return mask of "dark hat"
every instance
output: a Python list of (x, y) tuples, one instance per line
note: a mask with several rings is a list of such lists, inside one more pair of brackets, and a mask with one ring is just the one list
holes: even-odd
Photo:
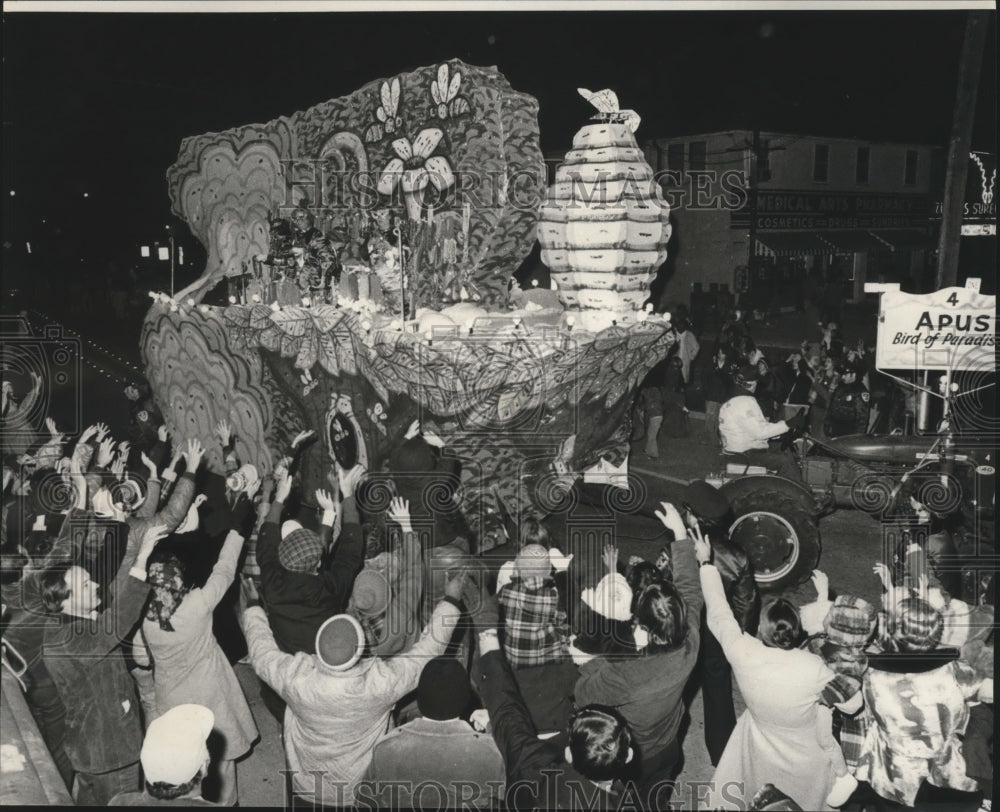
[(415, 474), (426, 474), (435, 472), (437, 468), (437, 456), (433, 448), (423, 437), (417, 436), (407, 440), (394, 452), (391, 463), (391, 468), (394, 473)]
[(856, 362), (844, 360), (836, 365), (835, 370), (838, 374), (843, 375), (850, 373), (860, 374), (860, 367)]
[(376, 570), (367, 567), (359, 573), (354, 582), (352, 597), (356, 608), (365, 615), (376, 616), (384, 612), (388, 607), (390, 592), (388, 583), (384, 575)]
[(752, 382), (758, 380), (758, 373), (756, 367), (748, 364), (743, 364), (738, 370), (735, 377), (737, 381), (742, 380), (748, 382)]
[(687, 485), (682, 497), (682, 501), (697, 517), (710, 521), (715, 521), (725, 518), (731, 511), (731, 506), (725, 496), (716, 488), (702, 480), (695, 480)]
[(876, 620), (876, 612), (873, 606), (863, 598), (849, 595), (841, 595), (836, 598), (825, 619), (824, 626), (828, 639), (836, 644), (847, 647), (857, 647), (864, 646), (873, 633)]
[(460, 663), (452, 657), (440, 656), (428, 662), (422, 670), (417, 687), (417, 701), (418, 709), (424, 717), (435, 720), (448, 720), (460, 717), (470, 703), (471, 691), (469, 676)]
[(357, 663), (363, 654), (366, 640), (364, 632), (358, 620), (348, 614), (340, 614), (329, 618), (320, 626), (315, 639), (316, 654), (321, 663), (332, 670), (339, 671), (347, 670)]
[(322, 540), (315, 532), (302, 527), (297, 521), (291, 520), (284, 523), (281, 529), (282, 538), (278, 549), (279, 561), (285, 569), (293, 572), (308, 573), (314, 572), (323, 554), (323, 547)]

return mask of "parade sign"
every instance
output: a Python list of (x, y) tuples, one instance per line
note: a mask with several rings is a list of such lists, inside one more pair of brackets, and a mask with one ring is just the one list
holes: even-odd
[(881, 297), (875, 367), (882, 369), (954, 370), (992, 371), (995, 367), (996, 321), (996, 297), (983, 295), (974, 290), (953, 287), (922, 295), (893, 291), (883, 293)]

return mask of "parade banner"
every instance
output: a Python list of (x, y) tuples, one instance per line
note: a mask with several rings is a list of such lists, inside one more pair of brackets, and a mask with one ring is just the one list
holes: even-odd
[(884, 292), (881, 297), (876, 356), (876, 367), (880, 369), (949, 370), (966, 370), (987, 371), (995, 369), (996, 319), (996, 297), (978, 294), (975, 290), (953, 287), (926, 294), (912, 294), (896, 291)]

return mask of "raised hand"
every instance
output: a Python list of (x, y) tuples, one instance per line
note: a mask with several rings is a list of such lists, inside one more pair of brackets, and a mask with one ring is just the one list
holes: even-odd
[(315, 494), (318, 505), (325, 511), (336, 511), (336, 506), (332, 494), (324, 489), (316, 489)]
[(187, 471), (193, 473), (199, 466), (205, 453), (205, 448), (196, 437), (188, 440), (187, 449), (184, 453), (187, 461)]
[(141, 460), (149, 473), (149, 479), (154, 479), (158, 478), (158, 475), (156, 463), (151, 460), (145, 452), (141, 452)]
[(103, 423), (97, 423), (97, 430), (95, 436), (96, 440), (100, 443), (104, 441), (108, 436), (109, 438), (110, 431), (107, 425)]
[(95, 437), (98, 431), (98, 427), (96, 424), (90, 426), (84, 430), (81, 434), (78, 442), (81, 444), (86, 443), (92, 438)]
[(817, 592), (817, 595), (820, 600), (828, 600), (829, 596), (829, 580), (827, 575), (818, 569), (813, 571), (811, 578), (813, 584)]
[(673, 532), (676, 540), (686, 537), (687, 533), (683, 519), (678, 511), (671, 503), (664, 501), (661, 504), (663, 511), (655, 511), (655, 515), (658, 517), (665, 527)]
[(169, 532), (166, 525), (155, 525), (147, 528), (141, 540), (139, 553), (137, 557), (137, 564), (140, 568), (145, 569), (145, 563), (155, 547), (157, 543), (168, 536)]
[(359, 464), (346, 471), (339, 466), (337, 467), (339, 486), (343, 498), (349, 498), (354, 496), (356, 489), (363, 479), (366, 473), (365, 468)]
[(289, 495), (292, 487), (292, 477), (286, 470), (275, 473), (275, 501), (283, 503)]
[(129, 455), (131, 447), (129, 441), (121, 441), (117, 446), (119, 455), (123, 458), (127, 459)]
[(218, 437), (223, 448), (227, 448), (230, 443), (232, 436), (232, 427), (230, 423), (224, 419), (218, 422), (215, 427), (215, 432)]
[(408, 440), (413, 438), (420, 434), (420, 422), (419, 419), (412, 421), (404, 435), (404, 440)]
[(873, 572), (880, 580), (885, 590), (887, 591), (893, 588), (893, 584), (890, 571), (887, 565), (883, 563), (876, 563), (873, 567)]
[(445, 443), (443, 439), (432, 430), (426, 430), (421, 433), (423, 438), (429, 445), (440, 449), (444, 447)]
[(100, 467), (107, 467), (111, 462), (114, 456), (114, 451), (115, 445), (112, 438), (108, 437), (100, 442), (98, 449), (97, 465)]
[(157, 430), (157, 434), (159, 441), (165, 443), (169, 436), (169, 432), (165, 424), (161, 424)]
[(120, 482), (124, 480), (125, 470), (125, 461), (123, 457), (119, 456), (112, 461), (110, 465), (110, 471), (116, 478)]
[(412, 531), (409, 500), (399, 497), (394, 497), (390, 502), (388, 513), (388, 518), (393, 521), (399, 524), (404, 533)]
[(617, 547), (613, 544), (609, 543), (605, 545), (602, 556), (602, 560), (608, 573), (612, 574), (617, 572), (617, 565), (619, 552)]
[(695, 557), (699, 564), (704, 563), (710, 563), (712, 559), (712, 550), (709, 538), (703, 534), (698, 521), (693, 520), (691, 531), (695, 549)]

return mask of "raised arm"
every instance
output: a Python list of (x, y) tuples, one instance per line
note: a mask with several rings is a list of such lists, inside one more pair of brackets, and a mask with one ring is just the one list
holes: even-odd
[(260, 598), (250, 579), (244, 577), (241, 581), (240, 620), (243, 633), (247, 642), (250, 661), (255, 673), (283, 698), (287, 697), (288, 687), (297, 669), (306, 665), (311, 658), (303, 653), (293, 655), (282, 652), (276, 642), (265, 613), (260, 604)]

